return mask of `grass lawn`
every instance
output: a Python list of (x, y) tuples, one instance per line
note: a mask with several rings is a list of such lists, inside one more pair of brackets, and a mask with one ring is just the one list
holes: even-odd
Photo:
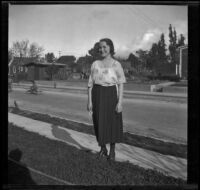
[[(140, 136), (132, 134), (126, 132), (125, 134), (124, 132), (124, 143), (138, 147), (158, 152), (162, 154), (175, 156), (177, 157), (186, 158), (187, 160), (187, 145), (181, 144), (177, 144), (169, 142), (166, 142), (148, 137)], [(58, 118), (54, 117), (52, 117), (46, 114), (36, 113), (29, 111), (17, 110), (13, 108), (11, 112), (17, 114), (37, 120), (45, 122), (55, 124), (53, 125), (58, 125), (63, 127), (81, 132), (94, 135), (94, 133), (93, 126), (83, 124)]]
[[(12, 160), (8, 160), (8, 184), (23, 185), (41, 185), (45, 184), (52, 185), (66, 185), (66, 184), (46, 176), (36, 172), (29, 169), (27, 165), (23, 164), (25, 163), (23, 161), (18, 162), (20, 163), (20, 164), (17, 163)], [(14, 149), (15, 150), (11, 150), (11, 152), (16, 150)], [(24, 163), (22, 163), (19, 162), (23, 162)]]
[[(19, 161), (27, 166), (21, 173), (15, 173), (16, 177), (22, 179), (20, 182), (24, 184), (34, 183), (35, 184), (50, 184), (48, 181), (38, 177), (33, 180), (33, 176), (27, 171), (27, 167), (30, 167), (50, 175), (74, 184), (83, 185), (136, 185), (182, 185), (187, 183), (184, 180), (166, 176), (156, 171), (139, 167), (129, 163), (113, 162), (110, 163), (103, 159), (98, 159), (96, 154), (84, 150), (80, 150), (61, 142), (44, 137), (17, 127), (12, 124), (9, 124), (8, 129), (8, 152), (18, 149), (22, 154)], [(10, 163), (8, 172), (9, 176), (9, 180), (12, 179), (13, 172), (17, 172), (16, 167)]]

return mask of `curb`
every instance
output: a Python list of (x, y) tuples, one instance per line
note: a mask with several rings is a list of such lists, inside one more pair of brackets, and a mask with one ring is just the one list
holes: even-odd
[[(158, 92), (154, 92), (136, 91), (132, 91), (124, 90), (124, 96), (127, 97), (133, 96), (136, 95), (141, 95), (151, 97), (165, 97), (176, 98), (187, 99), (187, 94), (179, 93), (173, 94), (175, 93), (168, 93)], [(59, 87), (55, 88), (52, 86), (42, 85), (38, 85), (39, 88), (43, 90), (47, 90), (45, 89), (51, 90), (62, 91), (62, 92), (66, 91), (75, 92), (73, 93), (78, 93), (87, 94), (87, 88), (79, 87)], [(31, 86), (28, 84), (18, 84), (14, 83), (13, 86), (14, 87), (16, 87), (28, 89)]]
[[(187, 145), (187, 143), (172, 141), (174, 140), (169, 140), (157, 137), (150, 137), (147, 135), (138, 134), (131, 132), (127, 130), (125, 131), (124, 132), (135, 135), (143, 137), (151, 138), (152, 139), (161, 141), (167, 143), (179, 144), (183, 145)], [(61, 117), (57, 115), (47, 113), (49, 114), (46, 115), (50, 115), (48, 116), (53, 117), (61, 119), (68, 121), (74, 122), (75, 123), (82, 124), (92, 127), (93, 125), (93, 124), (78, 120), (68, 118), (64, 117)], [(28, 111), (34, 113), (44, 114), (46, 113), (38, 111), (28, 108), (30, 109), (26, 109), (24, 108), (20, 110), (24, 111)]]

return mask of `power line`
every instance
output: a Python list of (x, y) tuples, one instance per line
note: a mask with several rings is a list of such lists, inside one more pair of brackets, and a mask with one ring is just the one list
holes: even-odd
[(143, 16), (145, 15), (142, 15), (141, 11), (139, 11), (134, 7), (130, 7), (130, 8), (138, 14), (136, 15), (140, 15), (138, 16), (143, 19), (147, 24), (154, 25), (155, 27), (155, 25), (151, 20), (145, 19), (147, 18)]
[(151, 17), (150, 16), (146, 16), (145, 13), (140, 10), (136, 7), (134, 7), (143, 17), (144, 18), (145, 18), (153, 24), (153, 25), (161, 27), (160, 26), (160, 24), (158, 24), (155, 20), (151, 19)]
[(136, 16), (144, 21), (146, 21), (144, 22), (150, 25), (154, 25), (155, 27), (159, 27), (163, 28), (163, 27), (160, 23), (158, 24), (159, 23), (154, 20), (150, 18), (152, 17), (150, 17), (145, 15), (142, 11), (137, 8), (133, 6), (129, 6), (131, 7), (128, 7), (130, 11), (130, 8), (132, 13), (135, 12), (134, 17), (136, 14)]
[(135, 16), (138, 17), (145, 25), (147, 23), (148, 25), (149, 23), (148, 24), (147, 21), (138, 16), (137, 12), (130, 7), (128, 7), (129, 12), (133, 15), (134, 15), (135, 18)]
[(61, 55), (61, 51), (57, 52), (59, 53), (59, 58)]

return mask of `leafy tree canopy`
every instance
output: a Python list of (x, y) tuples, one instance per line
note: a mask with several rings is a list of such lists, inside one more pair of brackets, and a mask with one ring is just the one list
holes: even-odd
[(47, 62), (52, 63), (56, 60), (55, 59), (54, 53), (47, 53), (46, 55), (45, 53), (45, 58)]
[(19, 41), (13, 42), (12, 46), (9, 50), (9, 54), (10, 56), (19, 57), (33, 57), (40, 58), (42, 56), (44, 49), (43, 47), (39, 45), (35, 42), (34, 42), (29, 45), (29, 40), (21, 40), (23, 41)]

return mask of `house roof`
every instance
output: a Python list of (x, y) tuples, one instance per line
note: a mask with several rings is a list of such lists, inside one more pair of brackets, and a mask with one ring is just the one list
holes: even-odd
[(9, 66), (13, 64), (16, 65), (21, 65), (22, 66), (30, 62), (33, 62), (38, 60), (36, 58), (22, 57), (14, 57), (9, 64)]
[(35, 61), (37, 62), (30, 62), (23, 65), (28, 67), (29, 66), (44, 67), (50, 66), (53, 65), (61, 67), (65, 67), (66, 65), (65, 64), (54, 62), (56, 63), (43, 62), (39, 62)]
[[(13, 64), (15, 65), (26, 66), (31, 66), (46, 67), (51, 65), (53, 64), (45, 61), (40, 61), (36, 58), (22, 57), (15, 57), (10, 61), (9, 66)], [(66, 65), (61, 63), (55, 62), (57, 63), (52, 63), (55, 65), (61, 67), (65, 67)]]

